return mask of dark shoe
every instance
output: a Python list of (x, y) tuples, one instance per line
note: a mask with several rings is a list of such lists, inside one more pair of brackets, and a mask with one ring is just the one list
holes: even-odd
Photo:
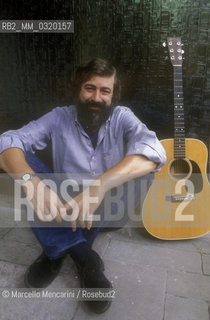
[(32, 288), (44, 288), (46, 287), (55, 279), (59, 272), (62, 265), (62, 263), (64, 259), (64, 257), (55, 260), (51, 260), (46, 256), (44, 252), (32, 263), (34, 264), (30, 265), (26, 272), (24, 277), (24, 281), (26, 286)]
[[(82, 287), (87, 289), (96, 288), (103, 288), (112, 289), (112, 285), (108, 279), (105, 276), (103, 272), (104, 270), (104, 264), (102, 260), (98, 254), (94, 251), (90, 249), (86, 260), (82, 266), (81, 265), (77, 265), (80, 277)], [(90, 309), (94, 312), (98, 314), (105, 312), (110, 306), (111, 304), (111, 300), (86, 300), (86, 302)]]

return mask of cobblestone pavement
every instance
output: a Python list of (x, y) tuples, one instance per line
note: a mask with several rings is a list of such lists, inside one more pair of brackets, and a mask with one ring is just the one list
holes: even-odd
[[(94, 249), (102, 256), (105, 263), (105, 273), (112, 283), (115, 291), (115, 297), (109, 310), (101, 315), (96, 315), (90, 312), (84, 303), (75, 299), (66, 298), (44, 297), (19, 298), (11, 297), (11, 292), (18, 292), (24, 288), (23, 278), (27, 268), (41, 252), (41, 248), (30, 229), (24, 226), (8, 224), (0, 229), (0, 268), (1, 272), (0, 283), (1, 290), (0, 305), (0, 320), (11, 320), (15, 317), (19, 320), (33, 320), (37, 319), (50, 320), (66, 320), (101, 319), (112, 320), (117, 319), (126, 320), (130, 319), (135, 320), (199, 320), (209, 320), (210, 298), (210, 233), (198, 239), (179, 241), (164, 241), (156, 239), (148, 234), (143, 227), (134, 228), (128, 225), (118, 231), (100, 233), (94, 244)], [(77, 271), (71, 258), (67, 256), (59, 275), (47, 289), (51, 292), (58, 290), (73, 290), (80, 287)], [(12, 210), (9, 205), (9, 201), (4, 197), (1, 201), (1, 226), (3, 220), (9, 220)], [(10, 297), (4, 298), (3, 291), (9, 289)]]

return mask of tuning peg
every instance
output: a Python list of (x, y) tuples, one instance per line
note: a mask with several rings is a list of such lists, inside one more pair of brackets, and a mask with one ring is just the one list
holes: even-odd
[(184, 54), (184, 50), (180, 51), (183, 53), (181, 54)]
[(166, 47), (166, 42), (163, 42), (162, 45), (164, 47)]

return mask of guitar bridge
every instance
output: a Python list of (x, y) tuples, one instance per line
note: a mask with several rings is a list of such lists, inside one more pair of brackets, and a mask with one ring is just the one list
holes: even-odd
[(166, 201), (174, 202), (178, 202), (189, 201), (195, 200), (195, 195), (193, 194), (189, 194), (191, 195), (178, 195), (166, 196)]

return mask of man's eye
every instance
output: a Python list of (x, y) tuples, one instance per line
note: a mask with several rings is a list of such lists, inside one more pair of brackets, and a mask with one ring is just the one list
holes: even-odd
[(94, 90), (92, 87), (86, 87), (85, 89), (90, 92)]
[(106, 95), (110, 94), (110, 92), (105, 90), (102, 90), (102, 93)]

